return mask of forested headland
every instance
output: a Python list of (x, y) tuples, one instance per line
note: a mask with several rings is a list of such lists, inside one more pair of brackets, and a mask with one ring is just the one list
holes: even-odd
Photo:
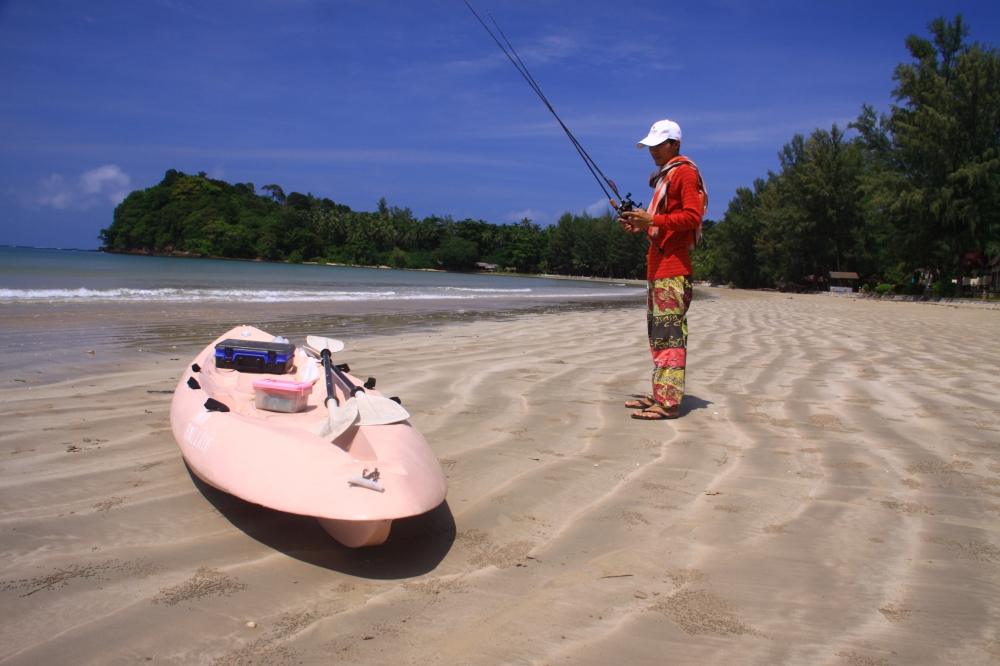
[(416, 218), (409, 209), (389, 205), (383, 198), (375, 211), (357, 211), (328, 199), (295, 192), (286, 195), (278, 184), (264, 185), (259, 194), (252, 183), (231, 184), (199, 174), (193, 176), (171, 169), (157, 186), (133, 192), (115, 209), (113, 224), (100, 232), (104, 248), (108, 251), (190, 255), (297, 262), (308, 261), (421, 269), (474, 270), (480, 262), (523, 273), (549, 272), (558, 274), (630, 278), (644, 276), (645, 243), (642, 238), (624, 234), (610, 214), (598, 217), (566, 214), (555, 224), (544, 228), (526, 219), (512, 225), (498, 225), (479, 220), (436, 217)]
[[(886, 114), (862, 104), (858, 117), (845, 128), (817, 129), (810, 136), (795, 135), (778, 153), (779, 169), (736, 191), (721, 221), (706, 221), (703, 239), (694, 256), (695, 278), (749, 288), (812, 284), (832, 271), (856, 271), (866, 283), (897, 291), (925, 290), (913, 277), (918, 274), (929, 277), (937, 295), (950, 295), (952, 277), (977, 275), (1000, 251), (1000, 55), (995, 48), (968, 42), (969, 28), (959, 15), (954, 20), (936, 19), (929, 26), (930, 37), (909, 36), (905, 43), (912, 61), (898, 65), (894, 74), (893, 104)], [(228, 182), (169, 170), (158, 185), (131, 193), (115, 210), (113, 223), (99, 234), (105, 250), (288, 261), (311, 261), (414, 268), (475, 269), (478, 261), (518, 272), (633, 278), (644, 277), (645, 240), (622, 232), (610, 214), (595, 217), (568, 213), (546, 228), (527, 219), (508, 225), (432, 216), (417, 220), (410, 210), (380, 201), (376, 211), (355, 211), (332, 200), (294, 192), (286, 195), (281, 186)], [(712, 173), (703, 175), (711, 190)]]

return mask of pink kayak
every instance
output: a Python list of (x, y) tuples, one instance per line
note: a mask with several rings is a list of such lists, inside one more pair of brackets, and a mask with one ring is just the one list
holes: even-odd
[[(184, 371), (174, 393), (171, 409), (171, 428), (190, 469), (206, 483), (249, 502), (295, 514), (314, 516), (332, 537), (348, 547), (379, 545), (387, 539), (393, 519), (422, 514), (440, 505), (446, 496), (446, 484), (441, 467), (425, 439), (407, 420), (379, 425), (366, 425), (364, 415), (331, 430), (329, 423), (336, 412), (364, 399), (389, 401), (374, 390), (366, 390), (355, 399), (340, 380), (331, 383), (337, 399), (324, 404), (327, 393), (322, 362), (302, 348), (294, 349), (286, 363), (288, 369), (267, 367), (250, 372), (228, 367), (215, 346), (234, 340), (268, 345), (275, 337), (249, 325), (232, 329), (204, 349)], [(349, 383), (360, 384), (353, 376), (338, 371)]]

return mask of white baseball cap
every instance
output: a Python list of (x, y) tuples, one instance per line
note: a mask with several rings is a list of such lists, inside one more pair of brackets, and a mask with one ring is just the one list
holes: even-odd
[(681, 141), (682, 135), (680, 126), (674, 121), (668, 119), (664, 119), (656, 122), (652, 125), (647, 136), (641, 139), (637, 144), (637, 148), (649, 147), (658, 145), (668, 140), (672, 140)]

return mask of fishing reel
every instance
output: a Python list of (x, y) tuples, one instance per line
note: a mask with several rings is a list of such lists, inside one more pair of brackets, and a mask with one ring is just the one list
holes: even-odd
[(642, 208), (642, 203), (638, 203), (632, 200), (630, 191), (620, 203), (616, 210), (619, 215), (625, 212), (629, 212), (637, 208)]

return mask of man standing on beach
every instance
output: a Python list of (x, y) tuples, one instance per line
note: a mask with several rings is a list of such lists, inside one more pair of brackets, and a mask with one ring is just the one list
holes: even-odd
[(647, 269), (648, 293), (647, 321), (649, 342), (653, 360), (652, 393), (625, 403), (626, 407), (639, 410), (632, 413), (632, 419), (657, 420), (678, 418), (684, 391), (688, 329), (686, 315), (692, 296), (692, 267), (690, 253), (700, 236), (702, 219), (707, 203), (707, 193), (696, 165), (680, 153), (681, 129), (676, 122), (666, 119), (653, 124), (647, 136), (638, 142), (637, 149), (648, 148), (656, 167), (649, 182), (654, 191), (648, 209), (623, 212), (618, 220), (624, 230), (631, 233), (644, 233), (648, 236)]

